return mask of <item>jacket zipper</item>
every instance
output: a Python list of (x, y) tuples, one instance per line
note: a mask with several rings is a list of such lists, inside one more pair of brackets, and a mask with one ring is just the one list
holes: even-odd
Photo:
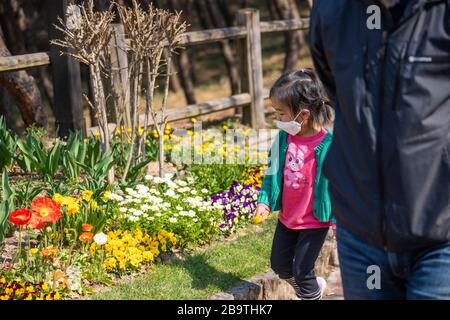
[[(380, 132), (377, 143), (378, 145), (378, 163), (380, 190), (381, 203), (382, 205), (380, 209), (381, 211), (381, 235), (382, 245), (385, 251), (387, 250), (386, 230), (385, 221), (384, 190), (384, 182), (382, 160), (382, 144), (381, 142), (383, 122), (383, 115), (385, 103), (385, 90), (383, 84), (381, 87), (381, 108), (379, 124), (379, 132)], [(387, 48), (388, 38), (388, 31), (384, 30), (382, 34), (382, 46), (380, 58), (382, 62), (381, 79), (382, 83), (384, 82), (385, 68), (385, 61)]]
[[(381, 194), (381, 201), (382, 205), (381, 212), (381, 226), (382, 234), (381, 232), (382, 243), (384, 250), (387, 251), (386, 224), (386, 217), (385, 201), (384, 178), (382, 162), (382, 149), (381, 138), (378, 139), (379, 147), (379, 162)], [(416, 10), (393, 29), (391, 25), (390, 31), (384, 30), (382, 36), (382, 49), (381, 51), (382, 69), (381, 79), (384, 83), (385, 69), (385, 65), (387, 48), (389, 36), (399, 28), (403, 24), (422, 10)], [(407, 54), (408, 49), (408, 45), (405, 45), (402, 51), (401, 55), (402, 59), (396, 79), (393, 95), (394, 99), (396, 97), (400, 79), (400, 75), (404, 65), (403, 61), (404, 61), (403, 57)], [(382, 86), (381, 94), (382, 108), (380, 118), (380, 132), (382, 132), (383, 117), (383, 113), (386, 107), (385, 102), (385, 93), (384, 86)], [(393, 106), (395, 106), (395, 102), (394, 100)]]

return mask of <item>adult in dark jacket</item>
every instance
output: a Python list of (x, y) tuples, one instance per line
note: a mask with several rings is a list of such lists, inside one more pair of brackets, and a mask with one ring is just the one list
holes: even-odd
[(315, 0), (312, 8), (310, 37), (313, 60), (317, 71), (335, 105), (334, 139), (324, 163), (323, 172), (329, 179), (333, 212), (337, 220), (337, 238), (345, 297), (359, 299), (450, 298), (450, 0), (394, 0), (386, 1), (364, 0)]

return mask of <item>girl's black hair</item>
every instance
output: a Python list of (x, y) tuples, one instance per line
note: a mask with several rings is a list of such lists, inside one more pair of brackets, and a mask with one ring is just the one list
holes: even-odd
[(307, 68), (300, 70), (287, 73), (281, 76), (274, 84), (270, 90), (269, 97), (289, 107), (293, 115), (297, 115), (301, 109), (305, 108), (309, 110), (311, 114), (313, 122), (321, 126), (329, 125), (333, 120), (333, 111), (332, 107), (321, 82), (317, 76), (311, 68)]

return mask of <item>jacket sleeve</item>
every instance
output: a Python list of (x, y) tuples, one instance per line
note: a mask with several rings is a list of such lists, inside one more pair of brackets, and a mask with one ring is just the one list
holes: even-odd
[[(273, 200), (272, 193), (272, 188), (274, 181), (272, 180), (277, 178), (276, 174), (278, 173), (273, 170), (270, 170), (271, 166), (274, 164), (272, 160), (272, 154), (273, 154), (272, 150), (279, 147), (280, 134), (277, 135), (269, 151), (268, 160), (268, 170), (267, 170), (263, 180), (260, 193), (258, 199), (257, 203), (262, 203), (269, 207), (272, 212), (274, 205), (271, 201)], [(275, 152), (275, 156), (279, 153)]]
[[(271, 208), (270, 199), (271, 201), (271, 196), (272, 182), (273, 176), (272, 174), (268, 174), (266, 173), (263, 180), (260, 193), (257, 202), (260, 203), (264, 204), (270, 208)], [(271, 151), (269, 151), (269, 161), (268, 166), (272, 165), (271, 164), (270, 161), (271, 155)]]
[(323, 31), (323, 26), (321, 20), (321, 14), (327, 1), (315, 0), (312, 7), (310, 25), (310, 47), (312, 58), (317, 74), (324, 85), (333, 106), (335, 105), (336, 93), (336, 89), (334, 77), (328, 63), (323, 43), (322, 33)]

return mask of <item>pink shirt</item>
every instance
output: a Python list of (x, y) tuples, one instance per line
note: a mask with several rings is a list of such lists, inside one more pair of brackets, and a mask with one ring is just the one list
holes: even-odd
[(291, 229), (300, 229), (323, 228), (332, 226), (332, 222), (323, 223), (317, 220), (313, 214), (314, 186), (317, 170), (317, 166), (314, 149), (322, 140), (327, 132), (323, 128), (320, 132), (312, 136), (306, 137), (288, 135), (287, 139), (288, 147), (286, 154), (285, 165), (283, 173), (283, 179), (284, 181), (282, 193), (282, 204), (279, 216), (280, 221), (287, 227)]

